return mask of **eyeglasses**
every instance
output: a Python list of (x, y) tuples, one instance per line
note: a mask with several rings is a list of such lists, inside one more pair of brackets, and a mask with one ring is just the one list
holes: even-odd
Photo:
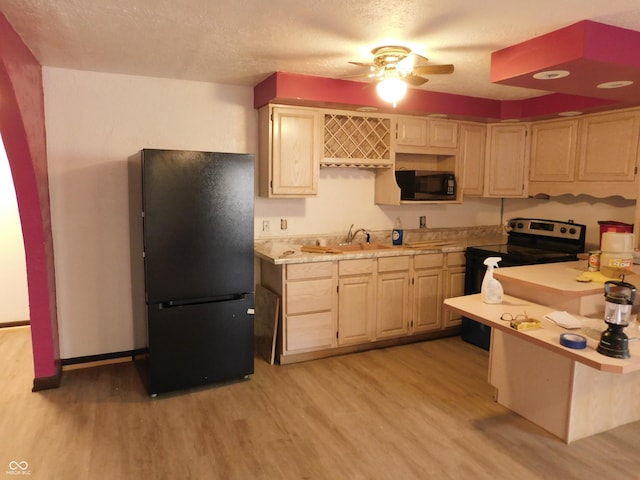
[(515, 316), (508, 312), (501, 314), (500, 319), (504, 321), (526, 321), (530, 318), (528, 316), (525, 311), (524, 314), (519, 314), (515, 315)]

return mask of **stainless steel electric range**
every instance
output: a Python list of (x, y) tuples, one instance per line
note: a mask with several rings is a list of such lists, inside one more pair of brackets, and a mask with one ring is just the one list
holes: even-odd
[[(577, 254), (584, 252), (585, 247), (586, 225), (577, 224), (570, 220), (566, 221), (536, 219), (532, 218), (513, 218), (507, 222), (507, 243), (494, 245), (474, 246), (466, 248), (465, 295), (479, 293), (486, 268), (483, 262), (488, 257), (501, 257), (500, 267), (528, 265), (558, 262), (573, 261), (577, 259)], [(488, 350), (490, 343), (490, 328), (484, 325), (467, 318), (463, 318), (461, 334), (463, 340)]]

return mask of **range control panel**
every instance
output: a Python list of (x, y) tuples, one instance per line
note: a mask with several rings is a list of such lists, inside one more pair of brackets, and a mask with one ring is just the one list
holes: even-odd
[(584, 241), (586, 230), (586, 225), (577, 224), (570, 220), (565, 222), (563, 221), (536, 219), (524, 218), (514, 218), (507, 222), (509, 233), (515, 233), (543, 237), (577, 241)]

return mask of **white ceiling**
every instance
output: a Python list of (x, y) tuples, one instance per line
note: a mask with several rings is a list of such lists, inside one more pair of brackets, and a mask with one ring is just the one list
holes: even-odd
[(428, 57), (432, 63), (453, 63), (456, 71), (451, 75), (432, 76), (423, 89), (500, 100), (530, 98), (547, 92), (490, 84), (490, 53), (582, 20), (590, 20), (640, 31), (640, 1), (634, 0), (306, 0), (0, 0), (0, 9), (42, 65), (66, 68), (253, 86), (277, 70), (333, 78), (342, 78), (361, 72), (348, 61), (371, 61), (370, 49), (385, 44), (405, 45)]

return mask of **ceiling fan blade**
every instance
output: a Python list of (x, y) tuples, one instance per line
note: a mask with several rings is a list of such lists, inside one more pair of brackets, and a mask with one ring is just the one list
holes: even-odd
[(360, 62), (349, 61), (350, 64), (363, 67), (368, 68), (374, 67), (374, 65), (370, 63), (366, 63)]
[(406, 81), (407, 85), (415, 86), (419, 86), (427, 82), (429, 80), (427, 79), (413, 74), (409, 74), (401, 78)]
[(416, 53), (412, 53), (406, 58), (411, 61), (414, 66), (420, 64), (426, 63), (428, 62), (428, 58)]
[(442, 74), (449, 74), (454, 72), (454, 66), (450, 64), (445, 65), (437, 65), (415, 66), (413, 69), (413, 73), (417, 75)]

